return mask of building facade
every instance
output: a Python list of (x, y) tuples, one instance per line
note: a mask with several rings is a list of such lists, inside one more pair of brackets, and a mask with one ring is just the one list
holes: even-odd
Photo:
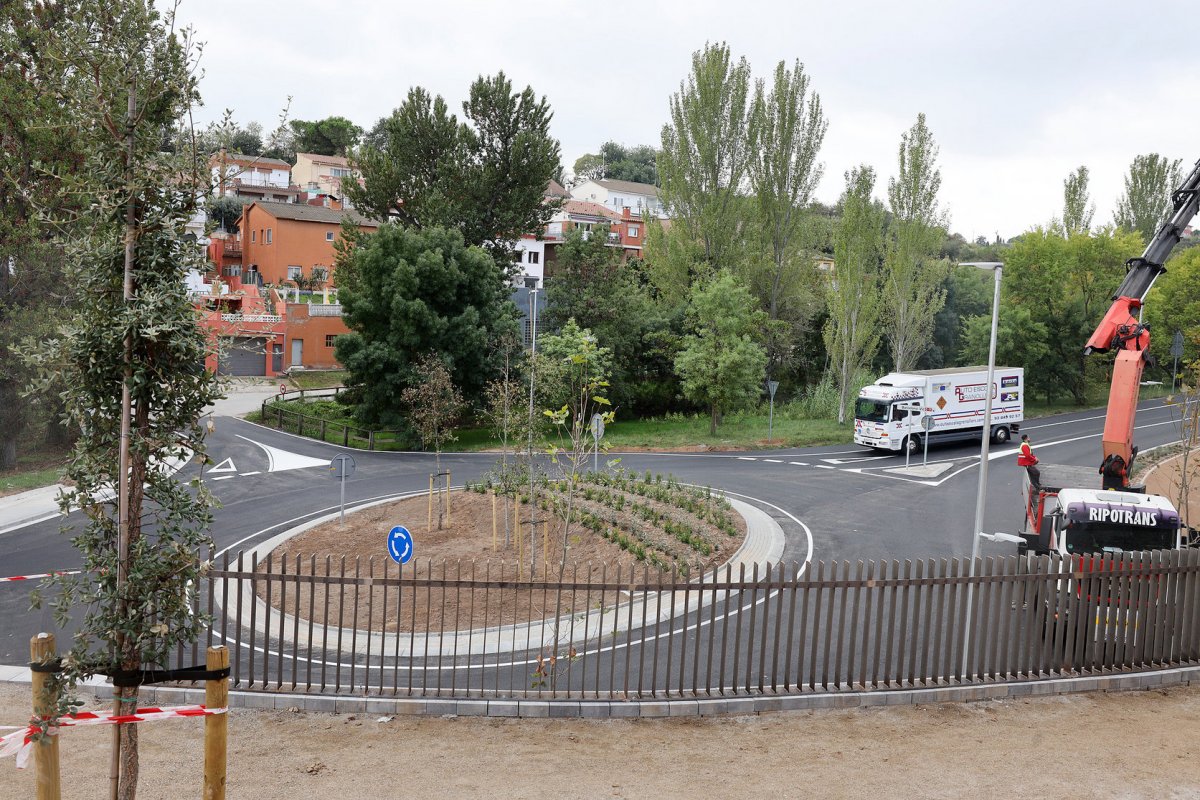
[(619, 215), (628, 206), (633, 216), (639, 217), (652, 216), (662, 218), (667, 216), (662, 205), (658, 188), (652, 185), (612, 179), (599, 179), (585, 181), (569, 190), (572, 199), (596, 203)]
[(335, 285), (334, 269), (335, 247), (341, 236), (341, 223), (348, 218), (362, 231), (374, 231), (380, 224), (354, 211), (320, 205), (262, 202), (255, 202), (245, 207), (239, 224), (242, 272), (244, 281), (247, 275), (256, 274), (262, 282), (277, 285), (287, 282), (308, 281), (315, 285)]
[(345, 203), (343, 188), (343, 182), (360, 180), (361, 176), (356, 170), (352, 169), (347, 159), (343, 157), (301, 153), (296, 153), (296, 165), (292, 169), (292, 179), (302, 191), (331, 195)]

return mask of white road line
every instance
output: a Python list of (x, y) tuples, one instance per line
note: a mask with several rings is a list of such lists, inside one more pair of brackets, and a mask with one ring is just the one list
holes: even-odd
[(261, 471), (253, 471), (249, 472), (241, 473), (243, 477), (248, 476), (250, 476), (262, 474)]
[(824, 469), (833, 470), (837, 469), (833, 466), (821, 464), (814, 465), (814, 467)]
[(810, 465), (806, 462), (792, 461), (788, 462), (788, 463), (792, 465), (803, 466), (808, 466)]
[(215, 481), (219, 481), (231, 479), (238, 476), (234, 475), (225, 475), (227, 476), (213, 477), (209, 480)]
[(780, 463), (784, 463), (783, 461), (776, 459), (766, 459), (766, 458), (762, 460), (769, 463), (774, 463), (778, 464)]
[(750, 457), (737, 457), (738, 460), (751, 461), (756, 461), (757, 459), (758, 458)]

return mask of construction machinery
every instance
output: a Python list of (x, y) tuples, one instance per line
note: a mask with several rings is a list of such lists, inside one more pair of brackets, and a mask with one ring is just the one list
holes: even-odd
[(1115, 352), (1115, 357), (1103, 436), (1103, 454), (1098, 470), (1039, 464), (1040, 478), (1036, 485), (1025, 476), (1026, 515), (1021, 550), (1058, 554), (1115, 552), (1183, 547), (1189, 543), (1177, 510), (1167, 498), (1145, 494), (1144, 487), (1132, 484), (1131, 477), (1138, 450), (1133, 441), (1139, 391), (1144, 368), (1150, 360), (1150, 331), (1141, 318), (1145, 299), (1158, 277), (1166, 271), (1164, 263), (1200, 206), (1200, 160), (1172, 196), (1172, 213), (1156, 232), (1141, 256), (1127, 261), (1127, 275), (1113, 296), (1113, 303), (1086, 344), (1084, 354)]

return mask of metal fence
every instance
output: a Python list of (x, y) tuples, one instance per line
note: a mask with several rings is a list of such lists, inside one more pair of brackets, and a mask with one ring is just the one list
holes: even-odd
[[(409, 564), (295, 556), (258, 560), (227, 554), (213, 567), (196, 599), (196, 609), (213, 615), (212, 640), (232, 647), (234, 684), (240, 688), (377, 695), (607, 699), (794, 693), (944, 686), (1156, 669), (1195, 663), (1200, 656), (1200, 550), (1056, 557), (981, 558), (969, 575), (967, 560), (836, 562), (717, 571), (691, 581), (648, 569), (569, 567), (561, 581), (521, 572), (509, 563)], [(196, 654), (179, 653), (180, 665)]]

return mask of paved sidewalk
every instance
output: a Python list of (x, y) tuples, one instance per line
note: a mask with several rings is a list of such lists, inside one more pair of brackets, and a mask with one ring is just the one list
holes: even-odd
[(57, 499), (59, 491), (66, 488), (58, 483), (50, 486), (38, 488), (17, 494), (0, 497), (0, 534), (37, 522), (53, 518), (60, 515)]
[(286, 379), (280, 378), (275, 379), (261, 378), (240, 378), (230, 380), (225, 389), (225, 396), (205, 409), (204, 415), (241, 417), (251, 412), (259, 410), (264, 399), (277, 396), (279, 384)]

